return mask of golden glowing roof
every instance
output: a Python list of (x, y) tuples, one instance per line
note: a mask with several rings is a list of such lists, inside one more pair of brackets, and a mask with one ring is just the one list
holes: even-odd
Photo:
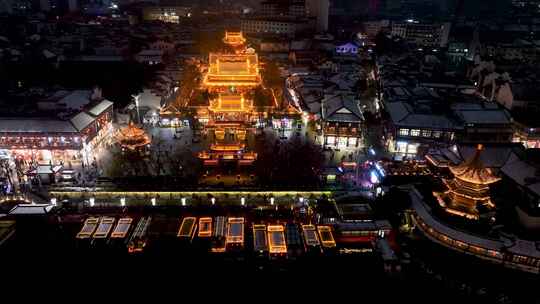
[(226, 112), (244, 112), (251, 111), (251, 103), (247, 98), (246, 100), (242, 94), (229, 93), (219, 94), (217, 99), (212, 100), (210, 103), (209, 109), (213, 111)]
[(204, 84), (207, 86), (255, 86), (261, 83), (261, 79), (259, 71), (259, 64), (257, 54), (227, 54), (211, 53), (209, 56), (209, 62), (208, 71), (204, 79)]
[(232, 32), (226, 31), (225, 33), (225, 37), (223, 38), (223, 42), (234, 47), (236, 47), (241, 46), (245, 44), (246, 40), (244, 37), (242, 32)]
[(245, 145), (241, 144), (212, 144), (210, 148), (211, 151), (218, 152), (235, 152), (243, 149)]
[(129, 123), (129, 125), (119, 130), (116, 137), (121, 146), (132, 150), (150, 144), (150, 139), (144, 130), (137, 127), (132, 123)]
[(467, 182), (475, 184), (482, 184), (487, 185), (501, 180), (493, 174), (489, 168), (485, 168), (480, 158), (481, 152), (483, 149), (483, 145), (478, 145), (477, 149), (473, 157), (468, 160), (457, 166), (450, 166), (449, 169), (457, 179)]

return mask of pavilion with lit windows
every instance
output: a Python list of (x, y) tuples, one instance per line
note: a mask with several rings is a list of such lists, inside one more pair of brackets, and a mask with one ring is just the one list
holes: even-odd
[(210, 53), (206, 72), (203, 73), (202, 87), (208, 91), (208, 108), (197, 108), (197, 115), (204, 124), (207, 132), (213, 136), (214, 141), (208, 150), (201, 152), (199, 156), (207, 166), (212, 166), (224, 161), (236, 161), (240, 165), (251, 165), (256, 158), (256, 153), (246, 151), (246, 145), (247, 135), (250, 131), (254, 120), (258, 117), (254, 106), (253, 95), (254, 90), (262, 84), (258, 56), (253, 50), (245, 47), (246, 40), (241, 32), (226, 32), (223, 41), (232, 51), (216, 53)]
[(121, 147), (123, 152), (137, 152), (139, 153), (147, 151), (151, 141), (149, 137), (144, 130), (140, 129), (131, 122), (126, 127), (122, 128), (117, 132), (116, 137), (117, 142)]
[(434, 192), (434, 195), (441, 206), (448, 213), (475, 220), (479, 219), (480, 213), (479, 207), (485, 210), (493, 210), (495, 206), (491, 200), (490, 191), (490, 185), (499, 181), (501, 179), (494, 175), (490, 169), (485, 167), (480, 158), (483, 146), (479, 144), (475, 153), (472, 157), (461, 164), (456, 166), (449, 166), (450, 172), (454, 175), (453, 179), (442, 179), (447, 189), (445, 192)]

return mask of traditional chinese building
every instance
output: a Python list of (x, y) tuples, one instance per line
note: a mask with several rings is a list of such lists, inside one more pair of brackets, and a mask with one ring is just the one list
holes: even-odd
[(145, 151), (151, 142), (149, 137), (144, 130), (137, 127), (131, 122), (127, 126), (119, 130), (116, 136), (116, 140), (121, 147), (122, 151), (133, 152), (141, 152)]
[(257, 158), (255, 153), (246, 151), (246, 139), (255, 119), (259, 117), (254, 104), (255, 92), (262, 85), (258, 56), (254, 51), (245, 47), (246, 40), (241, 33), (233, 32), (226, 32), (223, 41), (231, 51), (218, 53), (210, 53), (207, 70), (204, 74), (202, 86), (207, 90), (208, 107), (204, 109), (197, 107), (197, 114), (200, 120), (206, 123), (205, 127), (209, 135), (213, 136), (213, 141), (209, 150), (203, 152), (199, 155), (204, 161), (205, 165), (215, 165), (223, 161), (238, 161), (238, 165), (249, 165)]
[(91, 96), (95, 93), (88, 90), (78, 90), (76, 91), (58, 91), (44, 98), (37, 100), (37, 109), (26, 109), (31, 113), (37, 113), (30, 115), (26, 113), (8, 114), (0, 118), (0, 149), (8, 150), (13, 157), (44, 162), (72, 161), (76, 158), (84, 161), (92, 158), (93, 148), (102, 141), (107, 139), (112, 129), (113, 109), (113, 102), (105, 99), (100, 96)]
[(442, 179), (447, 189), (445, 192), (435, 192), (434, 194), (441, 206), (449, 213), (471, 219), (478, 219), (482, 209), (487, 210), (493, 209), (495, 206), (492, 201), (490, 195), (490, 185), (501, 180), (493, 174), (489, 168), (485, 168), (480, 156), (483, 149), (483, 145), (478, 145), (476, 152), (472, 157), (461, 164), (456, 166), (449, 166), (450, 171), (454, 177), (453, 179)]

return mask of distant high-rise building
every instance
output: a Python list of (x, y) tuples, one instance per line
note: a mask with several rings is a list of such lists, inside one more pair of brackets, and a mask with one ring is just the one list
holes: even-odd
[(415, 45), (422, 46), (443, 47), (447, 46), (451, 23), (447, 22), (443, 23), (420, 23), (417, 21), (409, 20), (406, 22), (396, 22), (392, 24), (392, 35), (400, 37)]
[(44, 12), (49, 12), (51, 9), (51, 5), (49, 0), (40, 0), (40, 10)]
[(0, 0), (0, 13), (8, 13), (8, 14), (12, 12), (12, 4), (11, 0)]
[(260, 3), (261, 10), (260, 11), (262, 15), (271, 16), (305, 16), (306, 12), (306, 5), (304, 0), (267, 0)]
[(78, 10), (78, 1), (76, 0), (68, 0), (68, 11), (70, 12), (74, 12)]
[(318, 32), (324, 32), (328, 31), (328, 27), (329, 5), (329, 0), (306, 0), (306, 10), (308, 15), (311, 16), (316, 17), (316, 28)]

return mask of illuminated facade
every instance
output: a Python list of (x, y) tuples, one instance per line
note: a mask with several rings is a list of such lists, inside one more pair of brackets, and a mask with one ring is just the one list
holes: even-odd
[(457, 166), (449, 166), (450, 171), (454, 175), (454, 179), (442, 179), (447, 188), (446, 192), (435, 192), (434, 194), (441, 206), (449, 213), (471, 219), (478, 219), (480, 213), (478, 208), (492, 209), (495, 207), (491, 199), (488, 186), (500, 180), (500, 178), (494, 176), (490, 169), (485, 168), (480, 158), (481, 152), (483, 149), (483, 145), (478, 145), (476, 152), (470, 159)]
[(254, 107), (253, 94), (254, 90), (262, 84), (259, 66), (258, 55), (253, 51), (245, 47), (246, 40), (241, 32), (226, 32), (223, 41), (232, 51), (219, 53), (210, 53), (207, 70), (204, 74), (202, 85), (208, 92), (208, 108), (197, 108), (197, 114), (200, 121), (206, 124), (206, 130), (213, 135), (213, 142), (208, 150), (200, 153), (199, 157), (204, 160), (205, 166), (214, 166), (224, 161), (235, 161), (240, 165), (251, 165), (256, 158), (256, 153), (245, 151), (246, 143), (246, 138), (254, 120), (258, 117)]
[(128, 151), (140, 151), (145, 149), (149, 145), (151, 141), (149, 137), (145, 132), (145, 131), (137, 127), (131, 122), (129, 125), (119, 130), (116, 136), (117, 141), (121, 147), (123, 151), (127, 150)]
[[(69, 119), (64, 119), (53, 117), (45, 119), (38, 117), (10, 118), (0, 118), (0, 149), (5, 149), (9, 151), (12, 157), (17, 158), (32, 159), (38, 161), (51, 161), (80, 159), (86, 162), (91, 158), (93, 147), (100, 142), (108, 137), (112, 129), (113, 103), (107, 100), (102, 100), (93, 106), (77, 112)], [(58, 108), (53, 111), (62, 112)]]

